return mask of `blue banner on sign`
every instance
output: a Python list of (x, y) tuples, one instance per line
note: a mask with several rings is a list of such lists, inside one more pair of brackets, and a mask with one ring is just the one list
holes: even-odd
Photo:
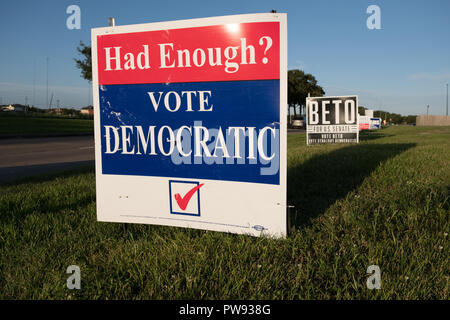
[(280, 143), (279, 80), (151, 84), (103, 85), (99, 87), (100, 101), (100, 115), (102, 150), (102, 174), (134, 175), (221, 180), (273, 184), (279, 184)]

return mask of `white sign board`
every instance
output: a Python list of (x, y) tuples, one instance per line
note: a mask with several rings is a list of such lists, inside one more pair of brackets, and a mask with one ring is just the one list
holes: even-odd
[(238, 233), (243, 234), (282, 237), (287, 233), (286, 216), (287, 47), (286, 14), (275, 13), (231, 16), (92, 29), (92, 49), (96, 158), (97, 215), (99, 221), (154, 224)]
[(374, 110), (370, 109), (366, 109), (365, 112), (365, 116), (369, 116), (367, 117), (372, 118), (374, 117)]
[(359, 143), (358, 118), (358, 96), (339, 96), (337, 97), (309, 97), (306, 99), (307, 121), (307, 144), (338, 143)]
[(376, 130), (381, 129), (381, 118), (370, 118), (369, 129), (372, 130)]
[(363, 115), (365, 116), (359, 115), (358, 114), (359, 124), (359, 130), (369, 130), (370, 128), (370, 120), (369, 116)]

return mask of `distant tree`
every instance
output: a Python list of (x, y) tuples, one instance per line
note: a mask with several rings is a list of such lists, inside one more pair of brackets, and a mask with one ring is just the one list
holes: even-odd
[(296, 110), (298, 105), (300, 107), (299, 114), (305, 114), (305, 109), (306, 99), (309, 93), (311, 97), (323, 96), (325, 93), (322, 87), (317, 84), (317, 81), (313, 75), (305, 73), (304, 71), (296, 69), (288, 71), (288, 102), (289, 108), (294, 108), (294, 119), (297, 114)]
[(385, 111), (379, 110), (375, 110), (374, 113), (374, 117), (383, 119), (383, 121), (386, 117), (387, 112)]
[(387, 122), (391, 123), (395, 123), (396, 120), (398, 120), (396, 116), (394, 116), (396, 115), (389, 112), (386, 112), (385, 118)]
[(74, 59), (78, 68), (81, 70), (81, 76), (85, 79), (89, 81), (92, 81), (92, 63), (91, 48), (90, 46), (86, 46), (81, 40), (80, 43), (79, 47), (77, 47), (77, 50), (82, 57), (82, 59)]
[(416, 123), (416, 121), (417, 115), (409, 115), (405, 117), (405, 122), (409, 124)]
[(376, 110), (375, 112), (374, 110), (374, 117), (383, 119), (382, 120), (393, 123), (398, 124), (404, 123), (411, 124), (416, 122), (416, 115), (412, 115), (404, 116), (395, 113), (391, 113), (387, 111), (380, 110)]
[(363, 106), (358, 106), (358, 114), (363, 115), (365, 115), (365, 110), (368, 109)]
[[(381, 110), (378, 110), (374, 111), (374, 117), (379, 117), (388, 122), (396, 124), (400, 124), (406, 122), (407, 122), (407, 117), (402, 116), (402, 115), (396, 113), (392, 113), (385, 111)], [(412, 121), (415, 122), (415, 121), (416, 120)]]
[(45, 111), (47, 110), (36, 107), (32, 106), (30, 107), (29, 108), (29, 112), (34, 113), (45, 113)]

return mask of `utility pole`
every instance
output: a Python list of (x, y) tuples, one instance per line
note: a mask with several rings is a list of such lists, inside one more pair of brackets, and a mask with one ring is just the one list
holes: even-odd
[(36, 77), (36, 59), (34, 59), (33, 68), (33, 98), (32, 102), (34, 108), (35, 105), (35, 93)]
[(446, 104), (446, 116), (448, 116), (448, 84), (447, 82), (446, 87), (447, 91)]
[(47, 109), (49, 109), (48, 92), (48, 67), (49, 57), (46, 57), (46, 99)]
[(429, 114), (429, 105), (427, 105), (427, 118)]

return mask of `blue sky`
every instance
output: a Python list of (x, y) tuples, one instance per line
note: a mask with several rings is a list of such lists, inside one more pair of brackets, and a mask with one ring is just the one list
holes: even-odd
[[(430, 114), (441, 115), (445, 113), (446, 83), (450, 83), (450, 0), (410, 1), (319, 0), (313, 1), (290, 0), (226, 1), (207, 0), (145, 1), (129, 0), (125, 1), (103, 0), (80, 1), (48, 0), (33, 1), (5, 0), (0, 3), (0, 103), (25, 103), (26, 96), (29, 103), (33, 104), (33, 86), (35, 90), (34, 101), (36, 105), (44, 107), (46, 103), (46, 57), (49, 57), (49, 92), (54, 94), (53, 107), (58, 99), (61, 106), (79, 108), (90, 103), (88, 82), (82, 79), (73, 59), (77, 57), (76, 48), (81, 40), (90, 44), (90, 28), (106, 26), (108, 17), (115, 17), (117, 25), (133, 24), (237, 14), (268, 12), (272, 9), (288, 14), (288, 69), (299, 68), (313, 74), (328, 95), (359, 94), (359, 104), (367, 107), (405, 114), (422, 114), (426, 112), (426, 105), (430, 104)], [(70, 30), (66, 28), (67, 6), (77, 4), (81, 10), (81, 30)], [(381, 8), (381, 30), (370, 30), (366, 27), (367, 7), (374, 4)]]

